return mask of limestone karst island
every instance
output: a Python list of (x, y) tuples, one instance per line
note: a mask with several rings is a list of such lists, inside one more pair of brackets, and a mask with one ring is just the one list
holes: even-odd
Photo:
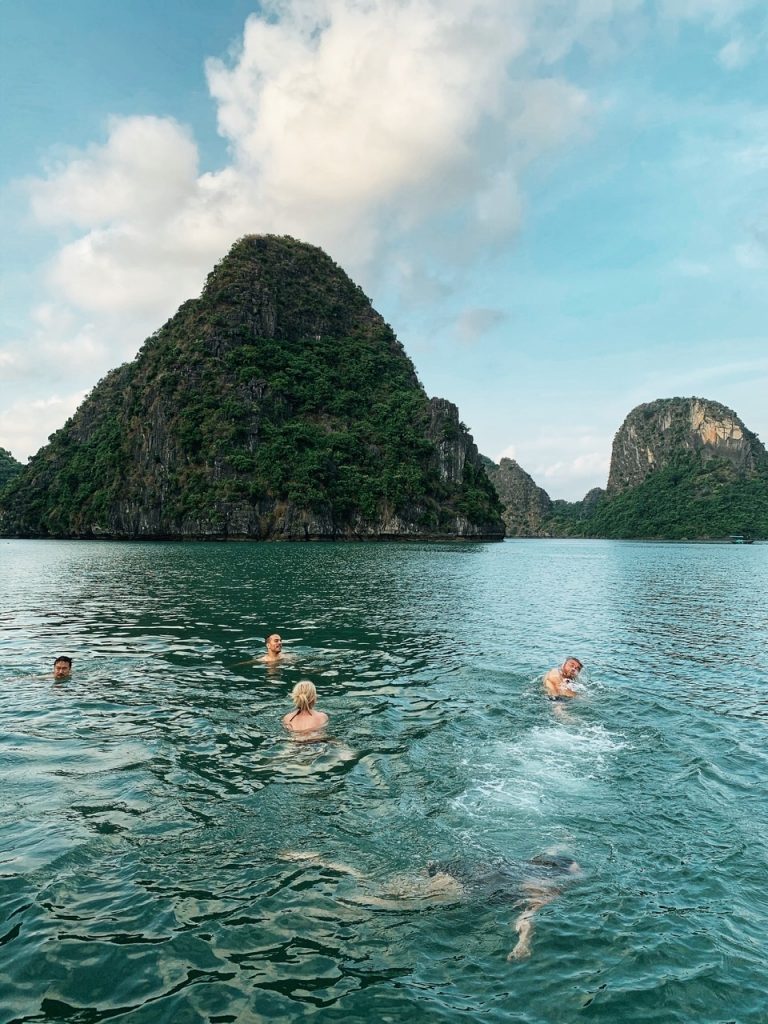
[(98, 384), (76, 412), (0, 495), (0, 530), (5, 536), (40, 537), (317, 539), (322, 538), (461, 538), (490, 540), (504, 538), (500, 502), (454, 404), (427, 397), (402, 346), (358, 286), (321, 250), (286, 237), (250, 237), (240, 240), (210, 274), (200, 299), (189, 301), (144, 345), (134, 360), (112, 371)]
[(697, 398), (672, 398), (640, 405), (630, 412), (614, 438), (607, 489), (595, 488), (579, 502), (553, 501), (516, 462), (504, 458), (498, 466), (489, 461), (485, 465), (505, 506), (503, 515), (508, 536), (634, 538), (680, 540), (721, 539), (735, 535), (750, 539), (768, 537), (768, 454), (757, 436), (749, 430), (734, 412), (719, 403)]
[(445, 539), (500, 540), (505, 536), (718, 539), (737, 534), (751, 539), (768, 537), (768, 456), (760, 440), (725, 405), (698, 398), (665, 399), (636, 407), (615, 435), (608, 485), (589, 492), (581, 502), (553, 501), (514, 460), (503, 459), (499, 465), (480, 455), (454, 404), (426, 395), (400, 342), (357, 285), (320, 249), (284, 236), (247, 236), (212, 270), (200, 298), (189, 301), (143, 345), (135, 359), (107, 374), (72, 417), (24, 467), (0, 447), (0, 535), (18, 537), (145, 539)]

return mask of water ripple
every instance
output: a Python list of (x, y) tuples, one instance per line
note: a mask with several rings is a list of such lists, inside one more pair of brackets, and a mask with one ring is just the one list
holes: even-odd
[[(762, 1023), (768, 822), (764, 796), (767, 589), (756, 585), (768, 562), (768, 548), (551, 541), (477, 545), (245, 545), (0, 542), (2, 658), (0, 672), (0, 756), (5, 798), (0, 818), (0, 1024), (45, 1021), (287, 1022), (315, 1014), (331, 1021), (626, 1022)], [(442, 903), (422, 894), (428, 860), (509, 863), (523, 880), (528, 859), (546, 850), (577, 858), (584, 875), (538, 912), (531, 959), (508, 963), (521, 885), (500, 901), (477, 885)], [(306, 675), (316, 681), (331, 727), (308, 743), (284, 734), (279, 725), (291, 686)], [(543, 700), (539, 674), (570, 652), (587, 662), (582, 696), (568, 707)], [(296, 659), (274, 669), (254, 661), (274, 628)], [(73, 678), (54, 685), (50, 664), (59, 652), (74, 656)], [(393, 887), (411, 899), (382, 899)]]

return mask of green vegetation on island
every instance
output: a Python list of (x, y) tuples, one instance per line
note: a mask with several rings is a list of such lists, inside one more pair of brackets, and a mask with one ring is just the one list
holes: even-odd
[(23, 470), (23, 465), (14, 458), (10, 452), (3, 448), (0, 448), (0, 491)]
[(580, 502), (552, 501), (516, 463), (502, 459), (502, 466), (488, 469), (505, 506), (504, 517), (509, 536), (530, 536), (684, 540), (721, 539), (738, 533), (751, 539), (768, 538), (768, 455), (756, 434), (750, 432), (734, 412), (719, 403), (699, 398), (672, 398), (645, 404), (633, 409), (615, 436), (607, 489), (595, 488)]
[(0, 507), (0, 531), (21, 536), (211, 537), (441, 536), (502, 537), (499, 501), (454, 405), (427, 397), (401, 344), (361, 291), (322, 251), (289, 238), (248, 236), (240, 241), (211, 273), (201, 298), (187, 302), (142, 348), (135, 360), (109, 373), (4, 494)]
[(554, 502), (551, 515), (543, 522), (543, 529), (553, 536), (686, 540), (697, 539), (720, 539), (736, 533), (755, 538), (768, 538), (768, 480), (758, 475), (748, 479), (735, 479), (732, 467), (724, 460), (703, 461), (695, 455), (681, 454), (669, 465), (660, 470), (635, 487), (611, 496), (604, 494), (590, 509), (585, 510), (582, 503)]

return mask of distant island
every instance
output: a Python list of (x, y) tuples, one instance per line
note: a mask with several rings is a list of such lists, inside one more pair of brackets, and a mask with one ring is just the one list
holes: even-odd
[(768, 454), (757, 436), (744, 425), (735, 412), (717, 402), (696, 397), (663, 399), (640, 405), (630, 412), (614, 438), (607, 489), (595, 488), (579, 502), (554, 501), (514, 460), (504, 459), (497, 465), (486, 459), (486, 469), (502, 500), (507, 535), (519, 537), (585, 537), (690, 540), (720, 539), (736, 534), (749, 539), (768, 538)]
[(407, 538), (503, 540), (502, 506), (471, 437), (452, 402), (427, 397), (400, 342), (360, 289), (322, 250), (290, 238), (267, 235), (243, 237), (211, 272), (201, 296), (183, 304), (173, 318), (146, 341), (133, 361), (117, 368), (100, 381), (71, 418), (23, 468), (5, 451), (0, 459), (0, 534), (7, 537), (154, 539), (362, 539)]

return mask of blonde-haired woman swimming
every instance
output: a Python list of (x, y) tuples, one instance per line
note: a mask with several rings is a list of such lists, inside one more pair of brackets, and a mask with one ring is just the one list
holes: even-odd
[(310, 680), (302, 680), (296, 684), (291, 692), (291, 698), (296, 710), (285, 715), (282, 720), (285, 727), (292, 731), (298, 731), (302, 732), (320, 729), (328, 723), (328, 715), (315, 709), (317, 697), (316, 688)]

